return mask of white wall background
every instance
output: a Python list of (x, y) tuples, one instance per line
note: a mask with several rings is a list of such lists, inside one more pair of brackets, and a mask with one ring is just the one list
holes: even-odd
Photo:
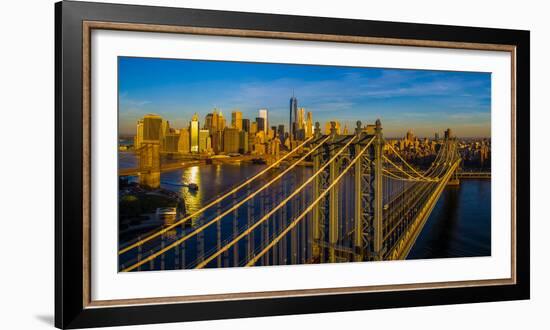
[[(550, 75), (549, 44), (550, 25), (545, 1), (474, 0), (446, 1), (428, 0), (370, 1), (306, 1), (286, 0), (268, 1), (222, 0), (180, 1), (158, 0), (115, 1), (116, 2), (287, 14), (477, 26), (531, 30), (531, 105), (531, 163), (532, 186), (531, 193), (532, 214), (531, 219), (532, 297), (529, 301), (443, 306), (293, 316), (141, 326), (148, 329), (260, 329), (303, 328), (334, 329), (341, 327), (376, 328), (380, 327), (417, 329), (527, 329), (548, 328), (547, 310), (550, 305), (550, 265), (548, 261), (550, 224), (544, 210), (547, 194), (542, 190), (550, 184), (545, 175), (545, 161), (550, 161), (545, 126), (549, 120), (548, 79)], [(0, 312), (0, 329), (44, 329), (53, 327), (54, 235), (54, 22), (53, 0), (6, 1), (0, 10), (0, 38), (2, 44), (0, 55), (0, 140), (3, 148), (0, 158)]]

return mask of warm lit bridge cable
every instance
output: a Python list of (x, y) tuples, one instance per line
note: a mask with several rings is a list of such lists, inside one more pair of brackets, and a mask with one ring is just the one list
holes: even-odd
[(289, 232), (318, 204), (343, 177), (352, 167), (360, 158), (363, 154), (368, 148), (371, 143), (374, 139), (374, 137), (363, 149), (349, 164), (338, 176), (318, 197), (311, 205), (307, 208), (275, 238), (260, 252), (246, 264), (246, 268), (252, 266), (266, 253), (274, 246)]
[(393, 152), (393, 153), (397, 155), (400, 160), (415, 173), (421, 177), (425, 178), (423, 174), (419, 173), (416, 169), (403, 159), (399, 153), (395, 150), (391, 144), (388, 144), (388, 145)]
[[(311, 137), (305, 141), (290, 152), (266, 168), (249, 179), (248, 179), (230, 191), (216, 199), (211, 202), (195, 212), (158, 231), (145, 238), (142, 239), (120, 250), (119, 250), (118, 254), (121, 255), (161, 235), (186, 222), (205, 211), (246, 186), (256, 179), (268, 172), (271, 169), (279, 164), (284, 160), (290, 156), (301, 148), (307, 143), (311, 141), (315, 137)], [(327, 140), (325, 139), (323, 142)]]
[[(414, 181), (436, 181), (438, 180), (427, 177), (420, 175), (422, 176), (416, 177), (412, 176), (412, 175), (405, 171), (394, 163), (388, 158), (385, 156), (383, 156), (383, 159), (387, 161), (389, 163), (395, 168), (406, 175), (411, 179)], [(388, 172), (389, 174), (389, 171), (385, 171)], [(417, 173), (419, 172), (414, 171)]]
[[(338, 156), (358, 137), (355, 136), (348, 142), (335, 154), (316, 172), (310, 177), (291, 194), (282, 201), (277, 206), (272, 209), (259, 220), (239, 235), (229, 243), (224, 246), (218, 251), (207, 258), (195, 268), (203, 268), (209, 263), (217, 257), (229, 249), (244, 237), (248, 235), (256, 228), (261, 224), (271, 217), (274, 213), (282, 207), (286, 205), (287, 202), (299, 193), (309, 184), (334, 161), (335, 161)], [(374, 139), (372, 137), (367, 146), (371, 144)]]
[(277, 181), (301, 162), (314, 152), (332, 136), (328, 135), (319, 143), (298, 160), (291, 165), (266, 184), (249, 195), (244, 199), (235, 204), (230, 208), (217, 216), (213, 219), (202, 225), (186, 235), (147, 257), (130, 266), (123, 269), (122, 272), (128, 272), (154, 259), (169, 250), (181, 244), (190, 238), (205, 230), (205, 229), (218, 221), (251, 199)]
[(383, 176), (391, 179), (403, 181), (418, 182), (432, 182), (431, 180), (429, 181), (423, 179), (413, 178), (401, 177), (385, 169), (382, 169), (383, 175), (382, 173)]

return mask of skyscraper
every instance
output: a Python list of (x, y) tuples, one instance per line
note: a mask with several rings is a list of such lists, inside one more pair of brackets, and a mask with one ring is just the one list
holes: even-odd
[(161, 131), (162, 119), (159, 115), (153, 114), (148, 114), (143, 117), (142, 123), (143, 122), (143, 142), (160, 142), (161, 136)]
[(137, 121), (136, 134), (134, 138), (134, 147), (137, 151), (139, 148), (143, 140), (143, 129), (144, 125), (143, 123), (143, 119), (141, 119)]
[(218, 121), (217, 130), (222, 131), (223, 131), (226, 126), (226, 121), (221, 110), (220, 110), (218, 114)]
[(165, 138), (164, 151), (171, 153), (175, 153), (178, 152), (180, 134), (173, 129), (172, 129), (166, 134)]
[(249, 133), (255, 135), (258, 131), (258, 126), (257, 122), (254, 122), (250, 123), (250, 128)]
[(249, 149), (249, 139), (248, 134), (246, 131), (242, 131), (240, 132), (239, 133), (239, 153), (244, 154), (248, 153)]
[(313, 136), (313, 131), (314, 129), (312, 116), (312, 112), (307, 112), (306, 127), (305, 126), (306, 132), (306, 138)]
[(208, 113), (205, 117), (204, 129), (206, 129), (208, 130), (211, 135), (213, 130), (212, 131), (213, 125), (212, 127), (213, 121), (213, 115), (212, 113)]
[(211, 146), (215, 154), (219, 153), (224, 150), (223, 149), (222, 136), (223, 138), (222, 132), (218, 131), (217, 131), (213, 133), (211, 137)]
[(224, 129), (223, 140), (223, 151), (226, 153), (238, 153), (239, 151), (239, 133), (238, 129), (234, 128), (228, 128), (228, 127)]
[(259, 112), (259, 117), (262, 118), (263, 118), (264, 124), (264, 132), (268, 133), (267, 132), (268, 128), (268, 109), (260, 109)]
[(233, 111), (231, 115), (232, 121), (231, 123), (233, 128), (237, 128), (240, 132), (242, 129), (242, 112), (238, 111)]
[(259, 131), (263, 131), (265, 134), (267, 131), (266, 124), (264, 118), (260, 117), (257, 117), (256, 120), (257, 126), (257, 130)]
[(250, 132), (250, 120), (248, 119), (242, 119), (242, 129), (246, 132)]
[(294, 122), (296, 118), (297, 110), (297, 98), (293, 95), (290, 99), (289, 120), (289, 132), (291, 140), (293, 139), (295, 132), (295, 124)]
[(297, 129), (301, 129), (305, 128), (305, 110), (302, 106), (301, 108), (298, 108), (297, 113), (296, 121), (297, 125)]
[(209, 132), (208, 130), (202, 129), (203, 130), (199, 130), (199, 144), (198, 142), (199, 149), (199, 153), (205, 153), (209, 151), (210, 147), (208, 146)]
[(160, 139), (161, 151), (167, 151), (166, 146), (166, 141), (165, 141), (170, 129), (170, 126), (169, 121), (163, 119), (161, 123), (160, 130)]
[(284, 141), (285, 139), (285, 132), (284, 125), (280, 124), (278, 127), (277, 131), (277, 135), (280, 141)]
[(216, 108), (213, 109), (212, 118), (211, 129), (210, 133), (213, 134), (218, 131), (220, 130), (218, 126), (219, 124), (219, 118), (218, 109)]
[(187, 128), (183, 128), (181, 129), (180, 130), (180, 137), (178, 141), (178, 152), (181, 153), (186, 154), (190, 152), (190, 142), (189, 129)]
[(190, 134), (190, 149), (192, 153), (198, 153), (199, 151), (199, 126), (198, 115), (195, 113), (193, 116), (191, 121), (189, 130)]

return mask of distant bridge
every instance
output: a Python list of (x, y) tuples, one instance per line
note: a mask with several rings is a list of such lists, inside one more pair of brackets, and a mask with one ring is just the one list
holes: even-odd
[(457, 174), (457, 178), (462, 179), (491, 179), (491, 172), (472, 172), (462, 171), (458, 171)]
[[(258, 156), (252, 155), (242, 155), (240, 156), (231, 157), (223, 158), (204, 158), (192, 160), (186, 160), (184, 159), (180, 162), (176, 162), (164, 163), (160, 165), (160, 172), (165, 172), (177, 170), (186, 168), (206, 163), (211, 160), (214, 163), (232, 163), (245, 161), (249, 161), (255, 158), (258, 158)], [(123, 169), (119, 169), (118, 174), (120, 176), (137, 176), (141, 173), (145, 174), (149, 173), (147, 169), (131, 168), (127, 168)]]

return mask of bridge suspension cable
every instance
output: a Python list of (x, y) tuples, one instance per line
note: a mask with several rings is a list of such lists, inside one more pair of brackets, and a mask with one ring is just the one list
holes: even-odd
[[(413, 181), (418, 181), (433, 182), (438, 180), (434, 179), (422, 176), (415, 177), (409, 173), (404, 170), (400, 167), (391, 161), (388, 157), (384, 156), (383, 155), (383, 159), (386, 161), (396, 169), (401, 172), (407, 176)], [(399, 178), (398, 176), (394, 174), (396, 178), (400, 179), (404, 179), (403, 178)], [(387, 173), (391, 173), (390, 171), (384, 170)]]
[(322, 145), (332, 136), (328, 135), (318, 144), (309, 151), (297, 161), (295, 162), (263, 186), (249, 195), (244, 199), (235, 204), (230, 208), (196, 229), (165, 247), (145, 258), (128, 267), (124, 268), (121, 272), (128, 272), (154, 259), (169, 250), (181, 244), (190, 238), (205, 230), (207, 228), (220, 220), (224, 217), (267, 188), (282, 177), (319, 148)]
[[(298, 146), (293, 150), (269, 166), (252, 177), (248, 179), (225, 194), (214, 200), (195, 212), (156, 232), (145, 238), (141, 239), (134, 243), (118, 251), (118, 254), (121, 255), (163, 234), (199, 215), (211, 207), (217, 204), (229, 196), (235, 193), (245, 187), (256, 179), (260, 177), (302, 148), (307, 143), (311, 141), (314, 137), (312, 136)], [(325, 140), (319, 144), (324, 143)]]
[(372, 138), (369, 142), (354, 158), (347, 166), (324, 191), (320, 194), (316, 200), (311, 203), (308, 207), (276, 237), (272, 239), (270, 243), (260, 252), (253, 257), (245, 266), (246, 267), (252, 266), (266, 253), (274, 246), (289, 232), (295, 227), (296, 227), (301, 220), (317, 205), (344, 176), (360, 158), (368, 148), (375, 138)]
[(391, 144), (388, 144), (389, 147), (398, 158), (410, 169), (421, 178), (427, 179), (424, 175), (420, 173), (404, 159), (403, 158), (393, 147)]
[[(345, 151), (348, 147), (358, 136), (355, 136), (349, 141), (335, 154), (324, 164), (310, 177), (290, 195), (282, 201), (277, 206), (272, 209), (259, 220), (235, 238), (229, 243), (224, 246), (215, 253), (211, 255), (202, 262), (196, 267), (198, 269), (203, 268), (209, 263), (221, 254), (228, 250), (240, 240), (248, 235), (256, 228), (271, 217), (274, 213), (282, 207), (286, 205), (287, 202), (299, 193), (309, 184), (333, 162), (339, 155)], [(375, 138), (374, 136), (368, 143), (367, 146), (371, 144)]]

